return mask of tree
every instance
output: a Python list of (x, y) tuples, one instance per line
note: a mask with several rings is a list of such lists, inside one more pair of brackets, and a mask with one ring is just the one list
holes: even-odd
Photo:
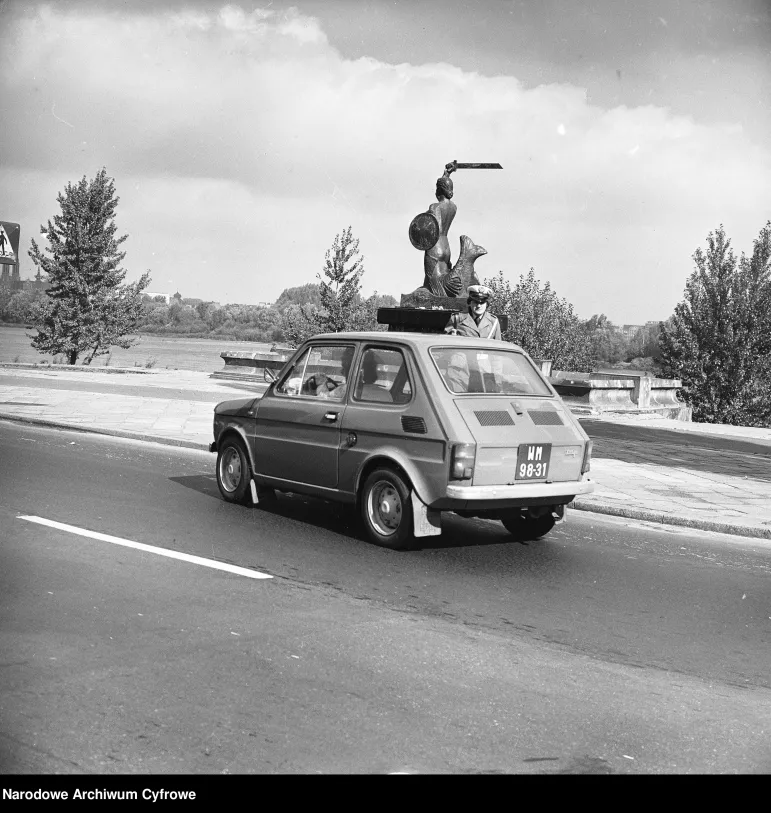
[(282, 312), (291, 305), (301, 305), (312, 304), (318, 308), (321, 304), (320, 292), (320, 285), (317, 283), (307, 283), (304, 285), (285, 289), (274, 303), (273, 307), (280, 312)]
[(36, 290), (14, 291), (4, 304), (0, 313), (0, 318), (7, 322), (28, 324), (35, 321), (41, 307), (46, 299), (45, 293)]
[(115, 213), (119, 200), (115, 193), (114, 183), (103, 167), (90, 182), (85, 177), (76, 185), (70, 184), (56, 197), (62, 211), (40, 229), (50, 243), (42, 252), (34, 239), (29, 254), (33, 262), (48, 278), (48, 300), (39, 310), (34, 324), (38, 332), (31, 344), (41, 353), (66, 355), (70, 364), (75, 364), (80, 354), (89, 353), (82, 363), (89, 365), (95, 356), (106, 354), (112, 345), (128, 349), (136, 340), (127, 335), (134, 330), (142, 312), (142, 292), (150, 283), (149, 271), (133, 284), (122, 284), (127, 273), (119, 267), (126, 254), (118, 250), (128, 235), (116, 237)]
[[(332, 246), (326, 251), (323, 273), (317, 275), (319, 282), (318, 289), (320, 304), (317, 306), (311, 302), (287, 305), (282, 314), (282, 329), (286, 341), (296, 345), (317, 333), (371, 330), (379, 329), (376, 319), (377, 308), (384, 298), (375, 293), (365, 301), (361, 296), (361, 278), (364, 272), (364, 258), (359, 256), (359, 242), (352, 234), (350, 226), (335, 236)], [(305, 287), (291, 290), (302, 291)], [(279, 299), (284, 299), (285, 291)]]
[(648, 358), (655, 362), (661, 359), (661, 352), (659, 344), (659, 337), (661, 329), (661, 324), (657, 322), (652, 324), (647, 324), (638, 329), (630, 339), (628, 345), (628, 361), (632, 358)]
[(589, 338), (569, 302), (559, 298), (548, 282), (542, 285), (535, 276), (535, 272), (532, 267), (527, 276), (521, 275), (513, 289), (501, 271), (497, 277), (484, 281), (493, 291), (489, 310), (493, 313), (508, 316), (509, 323), (502, 339), (521, 345), (533, 358), (551, 359), (553, 370), (589, 371), (593, 370), (593, 360)]
[(334, 237), (333, 245), (326, 251), (323, 272), (325, 279), (319, 273), (321, 306), (318, 317), (320, 330), (324, 332), (340, 332), (346, 330), (357, 329), (359, 320), (361, 279), (364, 272), (364, 256), (359, 257), (359, 240), (352, 236), (352, 230), (350, 226)]
[(626, 358), (627, 343), (623, 335), (615, 325), (609, 320), (605, 314), (596, 314), (584, 323), (584, 331), (588, 334), (591, 350), (591, 354), (596, 364), (614, 364)]
[(315, 334), (320, 332), (317, 308), (312, 303), (302, 305), (291, 305), (286, 308), (281, 315), (281, 329), (285, 340), (289, 345), (298, 346)]
[(699, 247), (693, 255), (695, 267), (686, 284), (683, 301), (678, 304), (672, 317), (661, 326), (660, 343), (665, 374), (682, 379), (685, 399), (693, 408), (694, 421), (752, 426), (770, 426), (771, 419), (771, 220), (760, 232), (749, 259), (743, 253), (738, 263), (722, 225), (714, 232), (708, 233), (706, 254)]

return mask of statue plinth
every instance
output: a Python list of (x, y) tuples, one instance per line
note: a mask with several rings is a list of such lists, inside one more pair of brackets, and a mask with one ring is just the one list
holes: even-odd
[[(377, 312), (377, 323), (388, 326), (389, 332), (398, 332), (443, 333), (447, 324), (454, 313), (463, 312), (467, 309), (465, 300), (451, 297), (429, 297), (426, 305), (405, 306), (405, 300), (413, 296), (413, 294), (402, 295), (402, 306), (391, 308), (379, 308)], [(506, 331), (508, 327), (508, 316), (497, 316), (502, 331)]]
[(466, 300), (458, 297), (444, 296), (437, 296), (432, 294), (424, 288), (422, 288), (407, 294), (402, 294), (400, 298), (400, 307), (405, 308), (443, 309), (453, 312), (465, 312), (467, 308)]

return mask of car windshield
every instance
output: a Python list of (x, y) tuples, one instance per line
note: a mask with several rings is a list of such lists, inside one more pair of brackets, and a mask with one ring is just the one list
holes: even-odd
[(430, 349), (431, 356), (445, 384), (450, 391), (457, 393), (472, 393), (513, 394), (551, 396), (551, 392), (527, 358), (521, 353), (514, 351), (450, 347), (436, 347)]

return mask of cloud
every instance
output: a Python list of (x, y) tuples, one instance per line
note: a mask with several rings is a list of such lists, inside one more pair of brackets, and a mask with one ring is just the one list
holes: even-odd
[(432, 201), (433, 183), (447, 161), (501, 161), (505, 172), (459, 172), (455, 177), (458, 211), (451, 242), (465, 232), (489, 250), (478, 271), (489, 276), (502, 269), (513, 277), (533, 266), (586, 315), (601, 310), (623, 322), (636, 313), (665, 318), (682, 291), (692, 251), (720, 221), (735, 229), (737, 245), (748, 245), (769, 215), (771, 157), (734, 128), (706, 127), (655, 106), (605, 109), (589, 104), (583, 87), (555, 83), (527, 89), (512, 76), (486, 77), (443, 63), (394, 65), (366, 57), (347, 61), (335, 50), (317, 20), (294, 10), (223, 8), (131, 11), (24, 5), (3, 37), (0, 78), (5, 115), (16, 124), (2, 135), (4, 176), (21, 184), (19, 195), (38, 195), (37, 209), (27, 200), (19, 208), (37, 212), (32, 230), (49, 217), (61, 177), (91, 176), (105, 164), (123, 198), (119, 215), (125, 231), (141, 234), (141, 243), (127, 242), (128, 262), (158, 268), (185, 293), (201, 297), (263, 300), (276, 297), (284, 286), (312, 281), (335, 234), (351, 222), (367, 257), (366, 286), (397, 295), (420, 285), (423, 263), (405, 237), (409, 220)]

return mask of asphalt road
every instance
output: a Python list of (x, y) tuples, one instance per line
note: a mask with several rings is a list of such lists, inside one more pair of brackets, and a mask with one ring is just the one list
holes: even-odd
[[(364, 544), (352, 513), (289, 495), (272, 512), (224, 504), (213, 480), (214, 455), (0, 422), (0, 770), (4, 773), (386, 773), (390, 772), (491, 773), (770, 772), (771, 768), (771, 548), (753, 540), (653, 526), (575, 512), (544, 541), (516, 545), (497, 523), (447, 518), (443, 535), (416, 552), (394, 553)], [(23, 517), (34, 517), (239, 567), (273, 578), (255, 579), (39, 524)]]
[(581, 424), (593, 441), (593, 457), (608, 458), (630, 463), (648, 463), (659, 466), (687, 468), (693, 470), (727, 474), (731, 476), (745, 476), (771, 482), (771, 442), (760, 439), (746, 439), (655, 428), (641, 425), (618, 424), (594, 418), (581, 418)]

